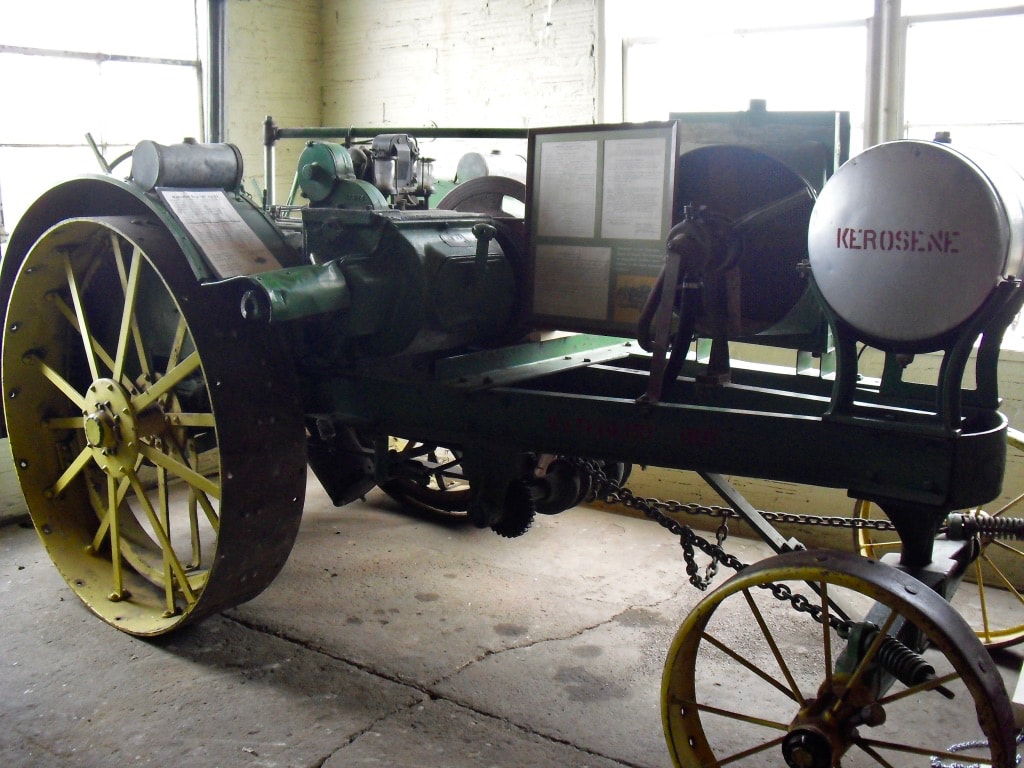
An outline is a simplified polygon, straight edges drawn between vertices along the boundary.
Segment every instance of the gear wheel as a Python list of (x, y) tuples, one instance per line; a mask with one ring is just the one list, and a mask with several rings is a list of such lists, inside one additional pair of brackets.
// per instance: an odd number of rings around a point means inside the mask
[(509, 485), (506, 495), (503, 513), (500, 518), (491, 524), (491, 529), (504, 538), (513, 538), (523, 535), (531, 527), (536, 511), (536, 506), (525, 483), (518, 481), (514, 481)]

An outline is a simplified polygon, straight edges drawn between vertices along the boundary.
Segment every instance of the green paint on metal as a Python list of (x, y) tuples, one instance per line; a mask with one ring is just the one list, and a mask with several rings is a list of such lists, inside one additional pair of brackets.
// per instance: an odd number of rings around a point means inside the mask
[(248, 292), (243, 303), (246, 318), (271, 322), (289, 321), (348, 309), (351, 304), (351, 294), (338, 262), (333, 261), (320, 265), (315, 264), (262, 273), (248, 278), (254, 287)]

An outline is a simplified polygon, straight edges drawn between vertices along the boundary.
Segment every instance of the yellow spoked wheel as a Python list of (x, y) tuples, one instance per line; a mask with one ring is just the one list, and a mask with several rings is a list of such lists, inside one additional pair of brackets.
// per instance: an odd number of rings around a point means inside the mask
[[(749, 566), (701, 601), (685, 620), (671, 645), (663, 678), (663, 721), (669, 750), (676, 766), (799, 766), (803, 768), (914, 766), (990, 765), (1007, 768), (1016, 764), (1011, 711), (1002, 680), (968, 625), (934, 591), (892, 567), (847, 553), (814, 550), (780, 555)], [(797, 604), (777, 598), (787, 592), (799, 596)], [(836, 605), (854, 621), (842, 621)]]
[(469, 508), (471, 497), (471, 488), (462, 471), (460, 452), (443, 446), (389, 436), (389, 452), (394, 463), (398, 464), (398, 476), (381, 484), (381, 489), (395, 500), (423, 512), (450, 514), (466, 513)]
[[(1024, 549), (1012, 543), (991, 537), (982, 537), (980, 554), (970, 568), (951, 602), (966, 619), (986, 647), (1008, 647), (1024, 640), (1024, 576)], [(1006, 474), (1004, 495), (1013, 497), (993, 509), (975, 508), (964, 513), (973, 515), (997, 517), (1024, 517), (1024, 486), (1019, 468), (1024, 460), (1024, 432), (1008, 429), (1009, 460)], [(889, 553), (899, 553), (902, 545), (894, 532), (857, 527), (854, 531), (854, 544), (856, 551), (867, 557), (878, 559)], [(863, 519), (885, 519), (884, 514), (875, 504), (859, 499), (854, 506), (853, 517)]]
[(64, 220), (44, 234), (26, 255), (12, 290), (4, 328), (3, 377), (5, 416), (18, 475), (33, 522), (51, 558), (73, 590), (102, 619), (124, 631), (144, 636), (161, 634), (197, 618), (249, 599), (263, 589), (281, 568), (295, 538), (303, 500), (305, 467), (301, 410), (290, 391), (289, 363), (269, 335), (242, 322), (237, 303), (203, 291), (171, 234), (159, 222), (125, 217)]

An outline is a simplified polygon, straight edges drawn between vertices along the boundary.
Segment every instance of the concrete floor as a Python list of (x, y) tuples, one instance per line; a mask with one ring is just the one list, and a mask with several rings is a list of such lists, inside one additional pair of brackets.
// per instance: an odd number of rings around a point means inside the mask
[[(283, 572), (263, 595), (246, 604), (158, 641), (140, 641), (109, 628), (86, 610), (64, 584), (31, 529), (18, 524), (0, 528), (0, 670), (0, 766), (110, 766), (114, 765), (251, 766), (415, 766), (419, 768), (502, 766), (658, 767), (671, 765), (660, 724), (660, 675), (671, 637), (701, 594), (688, 585), (677, 539), (647, 521), (584, 508), (539, 520), (523, 539), (508, 541), (457, 520), (438, 521), (404, 513), (376, 490), (363, 502), (337, 510), (312, 483), (299, 539)], [(727, 548), (747, 563), (765, 556), (764, 546), (736, 539)]]

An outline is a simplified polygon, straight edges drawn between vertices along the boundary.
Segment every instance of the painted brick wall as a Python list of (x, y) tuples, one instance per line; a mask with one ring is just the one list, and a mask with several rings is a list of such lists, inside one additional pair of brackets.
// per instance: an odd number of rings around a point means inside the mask
[[(226, 139), (242, 147), (248, 188), (263, 186), (262, 120), (271, 114), (279, 126), (418, 126), (519, 127), (596, 122), (597, 112), (597, 0), (377, 0), (227, 0)], [(277, 200), (284, 201), (303, 142), (291, 140), (277, 143)]]
[[(228, 0), (226, 8), (225, 125), (226, 140), (239, 146), (243, 154), (247, 190), (262, 189), (264, 182), (263, 143), (263, 120), (269, 114), (282, 126), (320, 126), (321, 112), (321, 49), (320, 0)], [(277, 149), (277, 188), (282, 198), (287, 193), (302, 146), (301, 142), (281, 142)]]
[(523, 127), (594, 122), (597, 114), (597, 0), (421, 0), (324, 0), (322, 18), (324, 41), (324, 122), (330, 125), (425, 125), (491, 127)]

